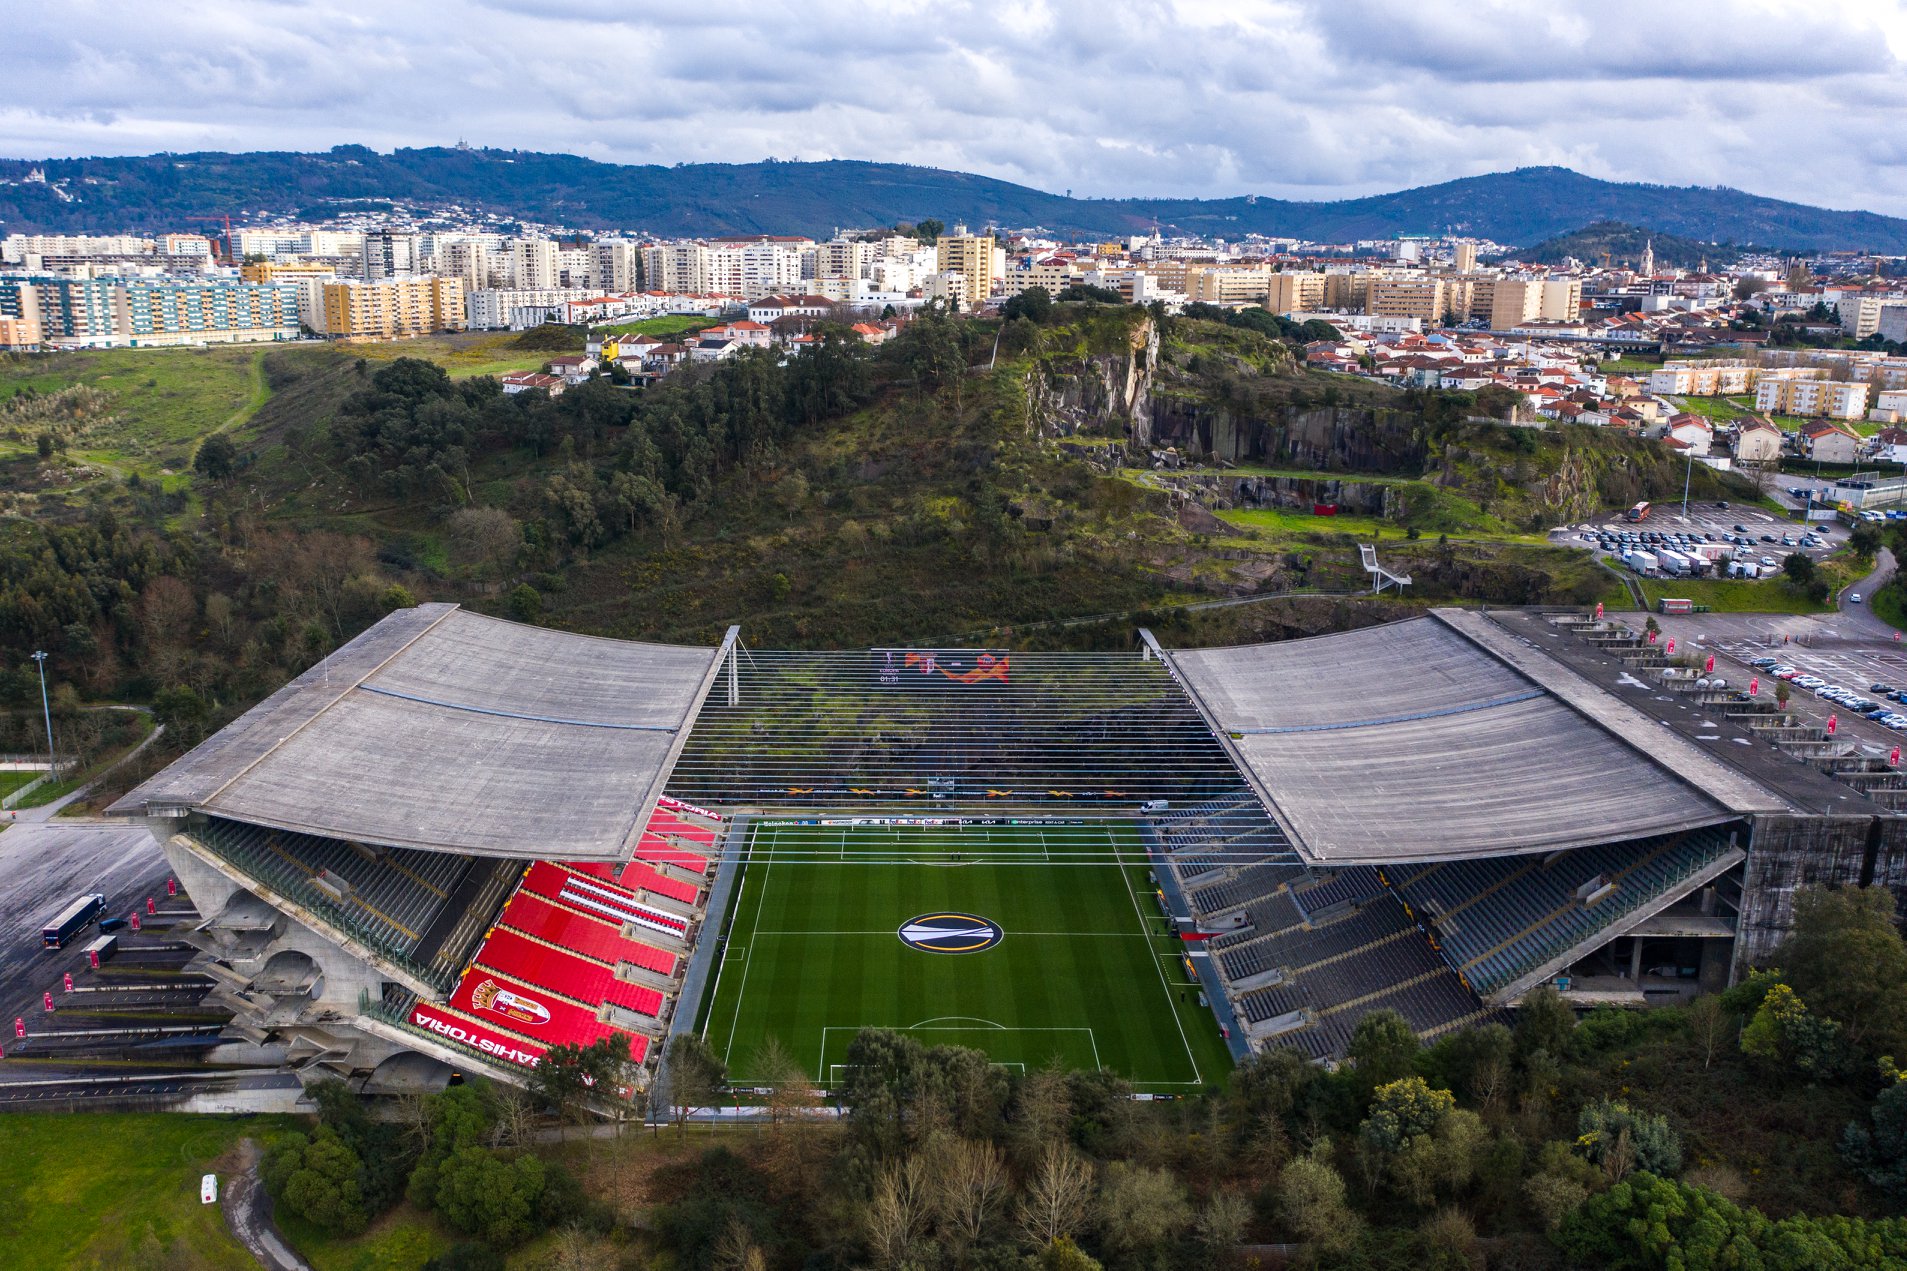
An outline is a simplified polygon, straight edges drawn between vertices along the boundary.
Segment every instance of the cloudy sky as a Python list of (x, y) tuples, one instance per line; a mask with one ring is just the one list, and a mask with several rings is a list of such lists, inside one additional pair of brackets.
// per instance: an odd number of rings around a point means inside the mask
[(455, 142), (570, 152), (618, 162), (746, 161), (769, 157), (890, 159), (967, 170), (1077, 195), (1273, 195), (1316, 199), (1375, 192), (1530, 164), (1561, 164), (1604, 178), (1732, 186), (1779, 197), (1907, 215), (1907, 0), (1023, 0), (1013, 3), (752, 0), (739, 4), (591, 4), (567, 0), (173, 0), (68, 0), (12, 6), (0, 59), (0, 153), (33, 157), (203, 149), (320, 149), (349, 141), (382, 148)]

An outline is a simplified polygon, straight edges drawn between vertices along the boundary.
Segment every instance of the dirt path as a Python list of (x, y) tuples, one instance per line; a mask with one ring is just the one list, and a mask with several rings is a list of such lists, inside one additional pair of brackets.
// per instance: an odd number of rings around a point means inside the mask
[(246, 1137), (239, 1145), (240, 1169), (225, 1182), (221, 1204), (228, 1226), (234, 1235), (267, 1271), (311, 1271), (310, 1267), (289, 1247), (271, 1221), (271, 1201), (258, 1175), (260, 1149), (254, 1140)]

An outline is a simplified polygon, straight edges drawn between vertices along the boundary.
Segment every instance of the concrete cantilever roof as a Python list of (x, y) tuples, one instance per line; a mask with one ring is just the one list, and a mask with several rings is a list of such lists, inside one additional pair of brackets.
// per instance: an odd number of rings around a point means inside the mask
[(436, 604), (398, 611), (387, 617), (113, 805), (110, 812), (127, 815), (174, 815), (194, 811), (330, 837), (409, 848), (550, 859), (615, 859), (627, 856), (649, 815), (727, 649), (648, 645), (535, 628)]
[(1787, 807), (1780, 798), (1474, 613), (1439, 610), (1431, 616), (1343, 634), (1255, 646), (1170, 653), (1169, 657), (1273, 814), (1305, 856), (1324, 863), (1430, 860), (1561, 849), (1702, 826)]

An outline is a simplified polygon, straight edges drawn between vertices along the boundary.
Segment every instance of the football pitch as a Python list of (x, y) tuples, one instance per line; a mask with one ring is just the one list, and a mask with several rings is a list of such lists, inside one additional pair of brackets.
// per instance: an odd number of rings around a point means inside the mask
[(823, 1085), (838, 1084), (851, 1040), (863, 1028), (880, 1027), (913, 1034), (925, 1045), (957, 1045), (985, 1051), (994, 1062), (1019, 1072), (1058, 1062), (1067, 1068), (1116, 1072), (1142, 1091), (1179, 1094), (1225, 1079), (1231, 1055), (1184, 964), (1185, 944), (1167, 932), (1136, 829), (1120, 822), (929, 825), (830, 825), (768, 820), (755, 825), (734, 899), (727, 942), (704, 1017), (704, 1034), (739, 1084), (750, 1083), (754, 1058), (775, 1037)]

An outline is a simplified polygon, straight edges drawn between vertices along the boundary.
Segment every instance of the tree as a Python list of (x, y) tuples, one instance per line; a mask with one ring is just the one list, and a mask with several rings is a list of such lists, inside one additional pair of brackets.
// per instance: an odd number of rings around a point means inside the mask
[(1357, 1238), (1359, 1223), (1347, 1203), (1344, 1180), (1329, 1162), (1329, 1140), (1321, 1140), (1310, 1155), (1296, 1159), (1286, 1166), (1280, 1181), (1279, 1211), (1283, 1221), (1295, 1234), (1317, 1246), (1320, 1252), (1333, 1252), (1349, 1247)]
[(528, 1239), (536, 1230), (534, 1214), (546, 1184), (545, 1165), (532, 1154), (508, 1158), (486, 1149), (472, 1146), (453, 1152), (438, 1170), (435, 1208), (452, 1226), (500, 1248), (510, 1248)]
[(1092, 1175), (1088, 1167), (1068, 1145), (1052, 1142), (1041, 1153), (1031, 1173), (1021, 1205), (1020, 1225), (1031, 1242), (1044, 1247), (1073, 1236), (1084, 1222), (1092, 1192)]
[(501, 508), (480, 505), (461, 508), (451, 514), (446, 523), (446, 541), (452, 560), (457, 564), (484, 569), (499, 583), (507, 579), (522, 549), (522, 533), (519, 523)]
[(1236, 1259), (1238, 1246), (1244, 1241), (1252, 1220), (1252, 1208), (1249, 1200), (1238, 1192), (1230, 1189), (1221, 1189), (1213, 1193), (1199, 1214), (1196, 1223), (1196, 1238), (1206, 1257), (1222, 1267)]
[(511, 615), (521, 622), (534, 623), (541, 617), (543, 605), (541, 593), (528, 583), (522, 583), (510, 592), (508, 603)]
[(1871, 1185), (1895, 1199), (1907, 1197), (1907, 1081), (1899, 1080), (1900, 1074), (1894, 1073), (1894, 1079), (1878, 1096), (1869, 1111), (1869, 1125), (1852, 1122), (1845, 1127), (1840, 1143), (1841, 1154), (1851, 1167)]
[(1366, 1013), (1358, 1022), (1346, 1050), (1365, 1093), (1370, 1094), (1379, 1087), (1411, 1075), (1421, 1046), (1415, 1032), (1401, 1014), (1388, 1008)]
[(365, 1207), (360, 1179), (364, 1164), (333, 1127), (321, 1124), (312, 1135), (290, 1134), (274, 1143), (261, 1172), (270, 1194), (291, 1211), (321, 1227), (347, 1235), (359, 1234), (368, 1227), (370, 1216)]
[(1001, 308), (1002, 317), (1009, 321), (1018, 318), (1025, 318), (1035, 323), (1045, 322), (1052, 311), (1052, 297), (1044, 286), (1035, 286), (1026, 289), (1006, 301)]
[(969, 1246), (980, 1243), (1010, 1194), (1010, 1183), (1003, 1155), (991, 1143), (959, 1138), (946, 1146), (934, 1166), (935, 1211), (943, 1228), (953, 1233), (961, 1243)]
[(1369, 1115), (1359, 1129), (1362, 1138), (1384, 1152), (1395, 1153), (1413, 1138), (1431, 1134), (1455, 1106), (1454, 1096), (1447, 1090), (1431, 1089), (1422, 1078), (1411, 1076), (1376, 1088)]
[(221, 481), (231, 476), (236, 469), (238, 460), (238, 449), (231, 439), (223, 434), (213, 434), (201, 443), (193, 459), (193, 467), (195, 471), (213, 481)]
[(1803, 552), (1794, 552), (1786, 556), (1782, 563), (1783, 572), (1787, 579), (1798, 587), (1807, 587), (1815, 580), (1817, 569), (1815, 561)]
[(1778, 950), (1774, 961), (1784, 969), (1786, 982), (1818, 1013), (1841, 1025), (1850, 1044), (1878, 1051), (1900, 1054), (1907, 1045), (1907, 946), (1894, 924), (1894, 898), (1887, 888), (1805, 888), (1794, 897), (1794, 929)]
[(798, 1119), (802, 1113), (814, 1105), (813, 1082), (801, 1064), (777, 1037), (770, 1035), (754, 1056), (752, 1068), (758, 1083), (769, 1087), (768, 1106), (771, 1126), (777, 1128)]
[(926, 218), (916, 224), (913, 236), (919, 241), (930, 245), (935, 244), (944, 231), (945, 227), (943, 222), (934, 218)]
[(728, 1083), (727, 1065), (714, 1051), (702, 1034), (684, 1031), (673, 1038), (668, 1049), (666, 1064), (669, 1102), (674, 1112), (677, 1126), (681, 1127), (694, 1109), (713, 1107), (719, 1101)]
[(1837, 1076), (1846, 1070), (1850, 1057), (1840, 1024), (1810, 1011), (1803, 1000), (1789, 984), (1776, 983), (1769, 989), (1740, 1035), (1740, 1048), (1745, 1053), (1772, 1067), (1787, 1065), (1814, 1079)]
[(1566, 1053), (1570, 1037), (1576, 1025), (1575, 1013), (1551, 985), (1543, 984), (1526, 994), (1518, 1008), (1514, 1036), (1517, 1059), (1527, 1062), (1530, 1056), (1540, 1050), (1560, 1059)]
[(629, 1083), (629, 1042), (620, 1035), (610, 1035), (584, 1046), (569, 1042), (550, 1048), (530, 1072), (529, 1089), (548, 1104), (555, 1107), (566, 1121), (583, 1122), (591, 1117), (595, 1100), (607, 1101), (619, 1097), (617, 1092)]
[(872, 1198), (864, 1214), (868, 1242), (878, 1265), (895, 1268), (907, 1265), (917, 1245), (924, 1237), (931, 1210), (929, 1192), (929, 1169), (925, 1160), (918, 1154), (886, 1162), (876, 1178)]
[(1703, 1069), (1708, 1069), (1734, 1027), (1734, 1021), (1719, 997), (1712, 994), (1704, 994), (1693, 1001), (1687, 1009), (1686, 1015), (1691, 1037), (1703, 1058)]
[(1604, 1099), (1584, 1106), (1579, 1116), (1577, 1146), (1584, 1156), (1619, 1179), (1628, 1167), (1659, 1176), (1673, 1175), (1681, 1169), (1682, 1149), (1679, 1137), (1663, 1116), (1634, 1112), (1626, 1103)]
[(1181, 1236), (1194, 1215), (1181, 1183), (1165, 1170), (1116, 1161), (1108, 1166), (1097, 1204), (1097, 1221), (1108, 1249), (1120, 1253), (1133, 1262), (1145, 1262), (1150, 1255)]

